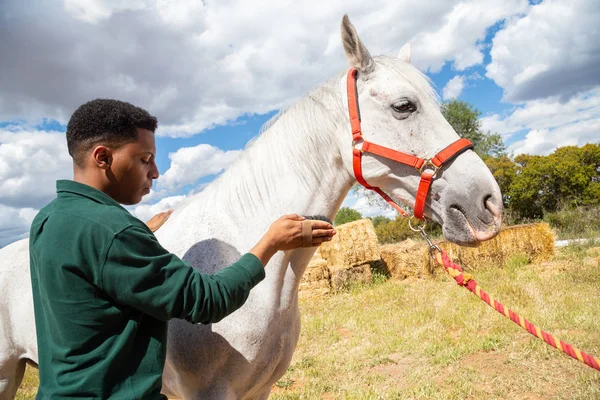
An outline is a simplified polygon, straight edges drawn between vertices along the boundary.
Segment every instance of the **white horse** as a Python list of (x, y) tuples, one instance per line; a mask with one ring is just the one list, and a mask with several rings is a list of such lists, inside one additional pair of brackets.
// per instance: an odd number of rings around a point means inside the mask
[[(255, 244), (274, 219), (283, 214), (325, 215), (332, 220), (355, 181), (352, 164), (352, 143), (346, 93), (346, 73), (341, 73), (310, 93), (273, 120), (259, 138), (244, 151), (233, 165), (214, 182), (179, 208), (156, 234), (162, 245), (202, 271), (212, 273), (235, 261)], [(299, 336), (298, 286), (307, 265), (315, 250), (311, 248), (277, 253), (266, 266), (266, 279), (254, 288), (243, 307), (218, 323), (205, 325), (172, 320), (169, 326), (167, 359), (163, 381), (163, 392), (169, 396), (185, 399), (266, 399), (272, 386), (288, 367)], [(459, 137), (440, 113), (437, 98), (428, 81), (410, 62), (410, 46), (404, 46), (397, 58), (371, 57), (346, 15), (342, 22), (342, 42), (351, 66), (359, 71), (357, 87), (365, 139), (390, 148), (424, 157), (431, 157)], [(469, 149), (442, 168), (433, 182), (425, 209), (426, 216), (442, 224), (445, 237), (452, 242), (470, 245), (492, 237), (499, 231), (501, 204), (500, 190), (489, 170), (477, 155)], [(20, 382), (26, 362), (37, 362), (37, 354), (26, 239), (0, 250), (0, 333), (0, 400), (12, 398)], [(414, 204), (420, 173), (413, 168), (365, 152), (362, 163), (363, 175), (369, 184), (380, 187), (405, 204)]]

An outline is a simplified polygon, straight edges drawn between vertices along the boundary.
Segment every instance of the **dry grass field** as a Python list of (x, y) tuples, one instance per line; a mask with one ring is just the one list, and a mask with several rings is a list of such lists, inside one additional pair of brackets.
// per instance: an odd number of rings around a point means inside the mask
[[(301, 300), (302, 330), (300, 341), (289, 369), (274, 387), (271, 399), (501, 399), (600, 399), (600, 373), (573, 359), (535, 338), (501, 315), (439, 271), (432, 279), (387, 280), (379, 275), (374, 275), (372, 284), (357, 284), (341, 292)], [(502, 266), (478, 266), (473, 274), (480, 286), (506, 305), (543, 329), (572, 345), (597, 357), (600, 353), (600, 249), (590, 245), (559, 248), (552, 260), (530, 263), (527, 255), (512, 255)], [(38, 380), (35, 370), (29, 370), (16, 399), (34, 399)]]

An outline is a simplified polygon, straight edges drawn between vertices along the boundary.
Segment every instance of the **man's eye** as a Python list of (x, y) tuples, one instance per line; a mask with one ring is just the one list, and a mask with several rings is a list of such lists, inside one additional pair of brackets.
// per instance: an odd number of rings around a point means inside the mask
[(143, 159), (142, 160), (141, 159), (142, 163), (147, 164), (149, 163), (149, 160), (147, 161)]

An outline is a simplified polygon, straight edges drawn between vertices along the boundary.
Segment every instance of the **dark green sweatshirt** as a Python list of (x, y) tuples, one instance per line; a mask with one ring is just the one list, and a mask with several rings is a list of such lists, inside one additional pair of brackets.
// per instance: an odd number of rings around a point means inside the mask
[(32, 224), (30, 235), (30, 262), (39, 357), (40, 386), (37, 399), (165, 399), (161, 394), (161, 378), (166, 352), (167, 320), (180, 317), (194, 323), (215, 323), (242, 306), (254, 286), (264, 278), (264, 267), (253, 254), (245, 254), (237, 262), (214, 275), (201, 274), (184, 261), (164, 249), (147, 226), (107, 195), (84, 184), (66, 180), (57, 182), (57, 198), (39, 212)]

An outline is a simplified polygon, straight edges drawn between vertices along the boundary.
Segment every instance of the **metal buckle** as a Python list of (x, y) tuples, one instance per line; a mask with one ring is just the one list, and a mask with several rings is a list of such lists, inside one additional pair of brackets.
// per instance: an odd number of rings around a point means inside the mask
[(425, 169), (428, 168), (433, 170), (433, 176), (435, 176), (440, 167), (436, 166), (431, 160), (432, 159), (427, 159), (419, 169), (418, 167), (418, 171), (422, 174)]
[(411, 221), (415, 218), (413, 214), (409, 220), (409, 227), (414, 231), (419, 233), (427, 243), (429, 247), (429, 254), (431, 258), (435, 260), (435, 256), (434, 254), (436, 251), (441, 253), (442, 251), (440, 247), (433, 243), (433, 242), (424, 229), (426, 225), (426, 222), (418, 221), (423, 224), (417, 226), (417, 228), (413, 227)]

